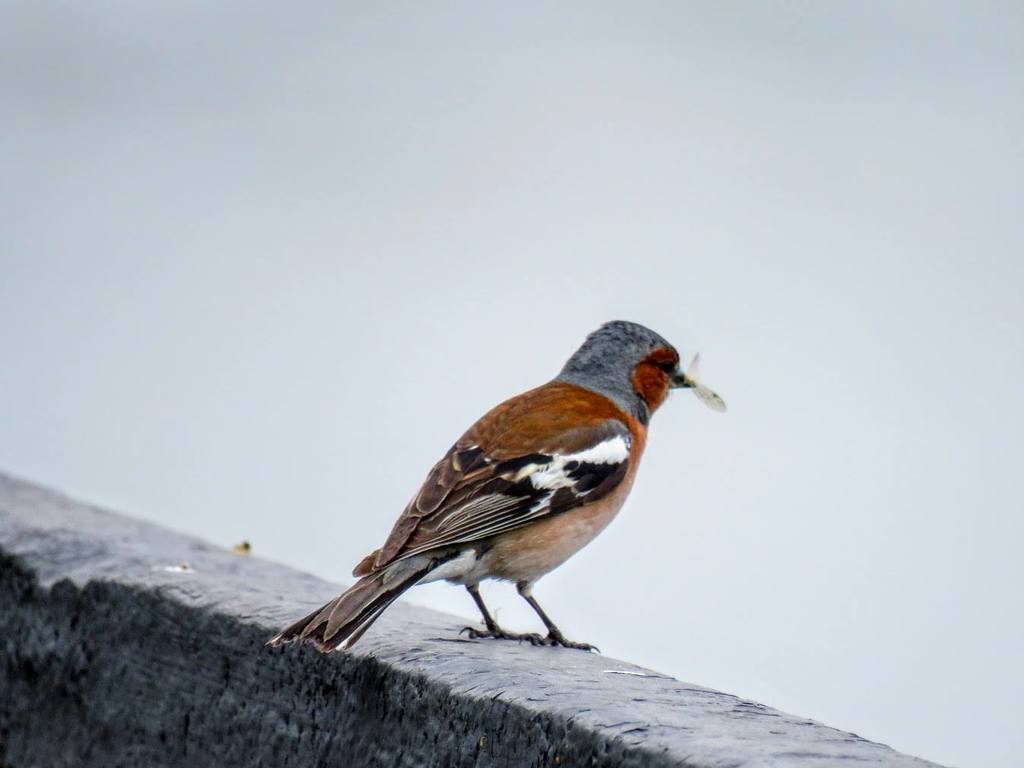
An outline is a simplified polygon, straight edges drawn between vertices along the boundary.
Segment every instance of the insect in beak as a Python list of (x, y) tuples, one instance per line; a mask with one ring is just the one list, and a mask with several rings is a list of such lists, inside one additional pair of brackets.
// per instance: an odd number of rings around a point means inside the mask
[(699, 367), (699, 353), (693, 359), (689, 367), (685, 372), (677, 371), (672, 376), (670, 384), (671, 388), (691, 388), (699, 399), (710, 408), (723, 413), (726, 409), (726, 404), (721, 397), (698, 381)]

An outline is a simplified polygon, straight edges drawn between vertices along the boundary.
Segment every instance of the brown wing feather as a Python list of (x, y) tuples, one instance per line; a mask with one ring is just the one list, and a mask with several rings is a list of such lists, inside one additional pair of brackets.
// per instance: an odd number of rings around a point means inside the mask
[[(474, 424), (431, 470), (418, 492), (396, 522), (383, 547), (363, 560), (356, 568), (357, 576), (369, 573), (411, 553), (449, 544), (463, 534), (472, 540), (472, 526), (467, 522), (467, 530), (445, 528), (446, 515), (479, 499), (492, 496), (512, 487), (519, 470), (528, 465), (532, 456), (543, 454), (570, 454), (584, 450), (626, 428), (633, 437), (642, 441), (641, 427), (606, 398), (575, 385), (553, 382), (500, 404)], [(496, 499), (492, 517), (480, 516), (485, 522), (498, 513), (511, 514), (515, 509), (514, 499), (502, 507), (503, 499)], [(529, 522), (528, 516), (520, 520), (498, 521), (505, 528)], [(594, 501), (606, 492), (587, 494), (586, 502)], [(619, 477), (606, 479), (617, 484), (623, 473), (616, 473)], [(559, 511), (557, 503), (550, 511)]]

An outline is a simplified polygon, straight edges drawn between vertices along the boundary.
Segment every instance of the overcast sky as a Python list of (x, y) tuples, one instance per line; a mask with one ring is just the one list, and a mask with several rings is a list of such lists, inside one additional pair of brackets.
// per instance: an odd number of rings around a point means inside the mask
[[(658, 412), (634, 493), (616, 522), (592, 545), (537, 586), (536, 595), (569, 636), (681, 678), (762, 701), (954, 766), (1016, 768), (1024, 762), (1021, 436), (1024, 431), (1024, 223), (1024, 13), (1019, 3), (679, 3), (527, 5), (215, 2), (6, 2), (0, 8), (0, 468), (225, 545), (250, 538), (255, 552), (342, 582), (360, 557), (378, 545), (432, 463), (490, 405), (552, 377), (587, 332), (609, 318), (640, 320), (703, 361), (704, 378), (731, 406), (720, 416), (679, 392)], [(407, 599), (473, 617), (465, 591), (437, 584), (412, 591)], [(536, 621), (508, 585), (485, 589), (504, 623), (535, 629)]]

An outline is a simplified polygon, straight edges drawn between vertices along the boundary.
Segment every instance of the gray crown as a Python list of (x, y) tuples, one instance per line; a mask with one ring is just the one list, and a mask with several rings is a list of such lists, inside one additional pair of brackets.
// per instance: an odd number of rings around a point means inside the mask
[(654, 349), (660, 347), (676, 349), (660, 335), (642, 325), (626, 321), (612, 321), (604, 324), (588, 336), (582, 345), (569, 359), (556, 379), (581, 386), (608, 397), (621, 408), (646, 424), (650, 415), (646, 404), (635, 392), (632, 381), (632, 373), (636, 365)]

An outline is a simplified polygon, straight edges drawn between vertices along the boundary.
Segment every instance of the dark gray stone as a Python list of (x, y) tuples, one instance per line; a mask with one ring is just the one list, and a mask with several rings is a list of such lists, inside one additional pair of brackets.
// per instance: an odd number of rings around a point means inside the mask
[(464, 620), (399, 603), (392, 607), (350, 654), (321, 655), (305, 647), (265, 648), (263, 642), (283, 625), (337, 594), (339, 586), (255, 557), (241, 557), (185, 535), (82, 504), (54, 492), (0, 474), (0, 767), (75, 766), (682, 766), (698, 768), (859, 765), (919, 768), (935, 765), (812, 721), (594, 654), (501, 642), (458, 639)]

